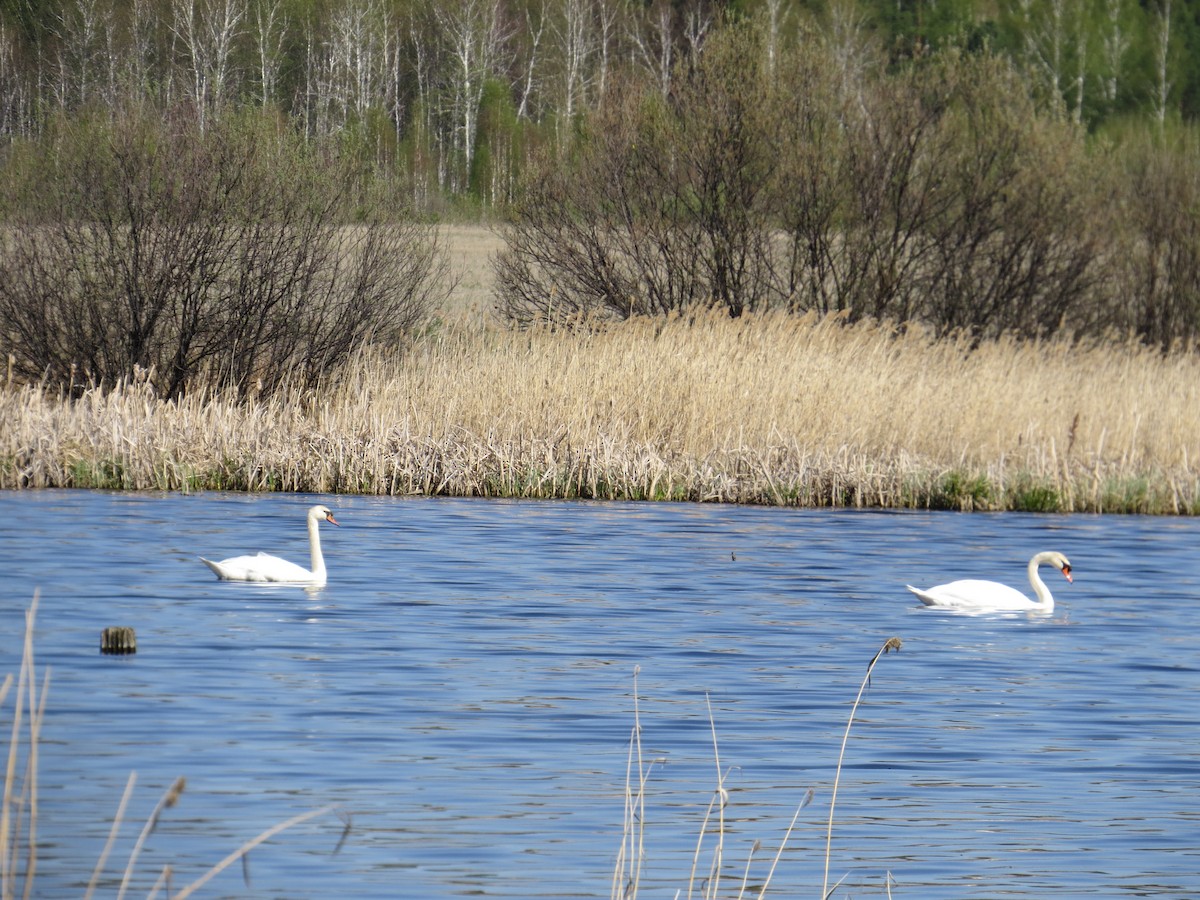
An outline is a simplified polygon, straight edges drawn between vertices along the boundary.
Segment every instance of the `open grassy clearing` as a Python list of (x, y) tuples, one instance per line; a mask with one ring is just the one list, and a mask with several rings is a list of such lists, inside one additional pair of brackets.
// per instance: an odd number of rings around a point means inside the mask
[(448, 314), (474, 313), (484, 317), (490, 313), (494, 300), (495, 277), (491, 263), (491, 258), (504, 247), (504, 241), (496, 231), (480, 225), (446, 225), (438, 229), (438, 239), (448, 254), (450, 265), (450, 276), (453, 282), (444, 310)]
[(70, 403), (39, 387), (9, 388), (0, 397), (0, 413), (8, 425), (0, 442), (0, 487), (75, 486), (175, 490), (221, 489), (523, 497), (714, 501), (790, 505), (1183, 513), (1200, 512), (1200, 482), (1191, 464), (1200, 444), (1200, 360), (1191, 355), (1163, 356), (1132, 344), (1080, 349), (1064, 343), (999, 342), (978, 348), (878, 326), (782, 316), (627, 322), (589, 331), (501, 331), (472, 310), (460, 320), (451, 317), (399, 359), (363, 358), (320, 389), (241, 404), (230, 398), (192, 396), (176, 403), (163, 402), (133, 383)]

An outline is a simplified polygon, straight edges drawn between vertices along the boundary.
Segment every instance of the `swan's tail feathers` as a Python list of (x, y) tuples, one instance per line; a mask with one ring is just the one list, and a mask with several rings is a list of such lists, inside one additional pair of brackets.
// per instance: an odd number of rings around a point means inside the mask
[(207, 565), (220, 579), (222, 576), (222, 572), (218, 564), (212, 561), (202, 557), (199, 557), (200, 561)]
[(916, 595), (924, 604), (929, 606), (936, 605), (936, 601), (932, 597), (928, 596), (925, 592), (911, 585), (906, 585), (907, 589)]

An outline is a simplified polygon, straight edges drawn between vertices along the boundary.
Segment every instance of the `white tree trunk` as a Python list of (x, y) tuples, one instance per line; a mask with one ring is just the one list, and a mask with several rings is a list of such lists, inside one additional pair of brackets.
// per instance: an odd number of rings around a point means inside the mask
[(261, 106), (266, 107), (276, 100), (278, 78), (283, 55), (283, 42), (287, 27), (286, 18), (281, 9), (281, 0), (262, 0), (255, 6), (255, 30), (256, 48), (259, 64), (259, 92)]
[(187, 56), (192, 82), (192, 94), (202, 130), (209, 109), (219, 109), (231, 93), (232, 59), (235, 43), (242, 33), (241, 25), (245, 12), (244, 6), (235, 0), (173, 0), (171, 30), (180, 42)]
[[(457, 0), (457, 3), (435, 6), (434, 15), (449, 62), (445, 73), (446, 83), (445, 112), (450, 122), (450, 146), (454, 157), (463, 161), (463, 178), (470, 171), (475, 150), (479, 111), (486, 79), (499, 69), (500, 57), (507, 38), (502, 28), (500, 0)], [(461, 183), (451, 183), (452, 190), (461, 190), (465, 185)]]
[(1169, 73), (1169, 64), (1171, 48), (1171, 0), (1162, 0), (1157, 10), (1153, 58), (1155, 78), (1154, 92), (1152, 101), (1154, 118), (1162, 125), (1165, 121), (1170, 95), (1173, 86)]

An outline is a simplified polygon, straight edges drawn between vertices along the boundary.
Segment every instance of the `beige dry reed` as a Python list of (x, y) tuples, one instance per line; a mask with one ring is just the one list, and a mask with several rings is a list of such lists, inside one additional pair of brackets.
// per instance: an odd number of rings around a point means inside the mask
[(7, 424), (0, 442), (0, 487), (75, 486), (176, 490), (217, 489), (565, 498), (694, 500), (809, 506), (865, 506), (1194, 513), (1200, 510), (1200, 483), (1192, 463), (1200, 447), (1200, 356), (1161, 355), (1130, 342), (1080, 348), (1065, 341), (971, 345), (875, 325), (774, 315), (733, 320), (719, 314), (687, 320), (640, 320), (569, 332), (548, 329), (516, 332), (469, 323), (445, 325), (395, 360), (364, 356), (316, 391), (246, 401), (194, 395), (174, 403), (159, 401), (137, 383), (89, 392), (73, 403), (35, 385), (0, 391), (0, 413)]
[[(647, 783), (652, 766), (662, 760), (646, 763), (642, 752), (638, 681), (640, 667), (635, 667), (633, 677), (634, 722), (628, 750), (622, 839), (615, 864), (611, 900), (637, 900), (643, 863), (645, 859), (646, 799)], [(686, 890), (678, 891), (676, 896), (691, 900), (698, 886), (697, 872), (706, 838), (713, 837), (708, 872), (700, 881), (702, 900), (714, 900), (720, 895), (720, 882), (725, 862), (726, 810), (730, 797), (725, 785), (730, 770), (723, 769), (719, 751), (717, 731), (710, 700), (706, 697), (716, 773), (716, 785), (700, 825)], [(829, 880), (835, 807), (849, 736), (858, 709), (879, 659), (893, 651), (898, 652), (904, 643), (898, 636), (886, 640), (870, 661), (850, 710), (840, 747), (831, 792), (825, 843), (822, 900), (827, 900), (840, 885), (845, 876), (830, 888)], [(784, 834), (766, 875), (757, 885), (756, 897), (765, 896), (802, 810), (812, 802), (814, 793), (810, 788), (799, 804)], [(737, 896), (738, 900), (744, 897), (750, 885), (751, 864), (762, 843), (755, 840), (746, 859), (744, 873)], [(891, 875), (887, 876), (888, 897), (890, 892)]]
[[(36, 591), (25, 617), (25, 634), (16, 691), (0, 807), (0, 899), (11, 900), (18, 895), (18, 882), (21, 882), (21, 896), (31, 897), (36, 877), (38, 857), (38, 759), (41, 728), (45, 717), (45, 701), (49, 685), (49, 670), (44, 671), (41, 689), (38, 688), (33, 643), (33, 633), (39, 597)], [(8, 673), (0, 684), (0, 705), (4, 702), (12, 685), (12, 676)], [(23, 757), (24, 766), (18, 770)]]

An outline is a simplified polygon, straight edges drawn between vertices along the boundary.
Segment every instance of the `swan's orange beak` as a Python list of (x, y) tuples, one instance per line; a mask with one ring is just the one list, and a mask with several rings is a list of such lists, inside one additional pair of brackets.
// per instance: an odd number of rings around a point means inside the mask
[(330, 523), (336, 526), (340, 527), (338, 522), (334, 518), (332, 513), (330, 513), (324, 518)]
[(1071, 567), (1068, 565), (1063, 567), (1062, 572), (1064, 576), (1069, 583), (1073, 583), (1073, 580), (1071, 572)]

